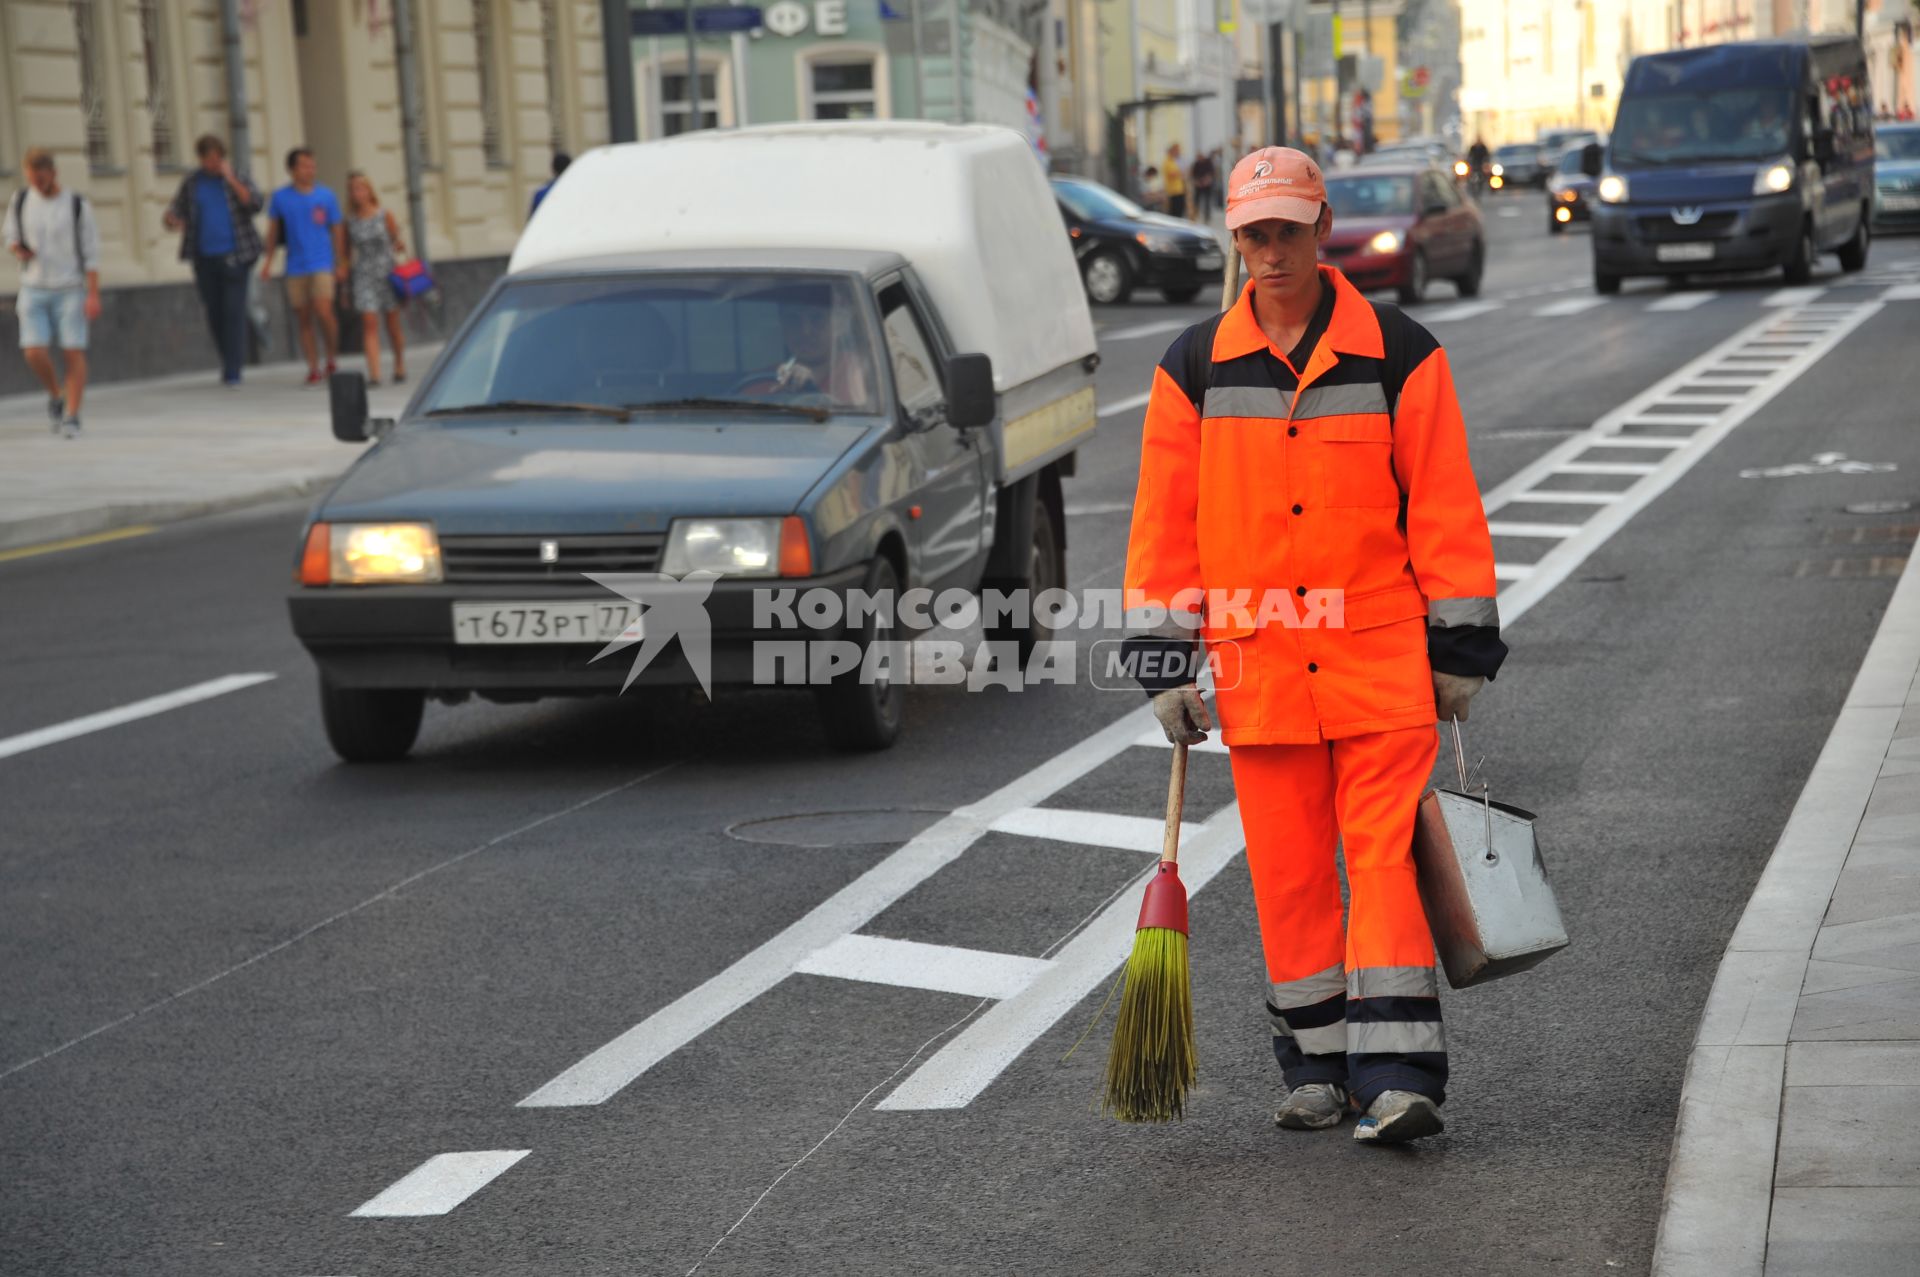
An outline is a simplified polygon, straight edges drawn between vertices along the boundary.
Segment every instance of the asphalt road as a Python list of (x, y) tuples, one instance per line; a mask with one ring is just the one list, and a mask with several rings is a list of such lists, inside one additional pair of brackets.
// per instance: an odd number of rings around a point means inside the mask
[[(321, 737), (310, 665), (287, 631), (283, 599), (301, 512), (283, 507), (180, 525), (132, 540), (0, 564), (0, 751), (0, 1273), (51, 1274), (1148, 1273), (1513, 1273), (1647, 1269), (1686, 1050), (1720, 952), (1865, 652), (1920, 514), (1847, 512), (1854, 502), (1920, 502), (1912, 300), (1869, 305), (1920, 279), (1920, 242), (1876, 244), (1868, 275), (1841, 279), (1828, 258), (1813, 294), (1780, 295), (1777, 277), (1713, 285), (1703, 301), (1644, 282), (1591, 299), (1585, 235), (1547, 236), (1537, 196), (1490, 201), (1487, 305), (1462, 314), (1445, 284), (1418, 310), (1450, 350), (1488, 493), (1640, 392), (1761, 322), (1846, 327), (1766, 391), (1764, 403), (1563, 574), (1520, 540), (1499, 543), (1535, 600), (1509, 631), (1509, 666), (1478, 703), (1469, 738), (1501, 798), (1535, 809), (1574, 946), (1529, 975), (1445, 997), (1454, 1069), (1446, 1135), (1402, 1151), (1361, 1150), (1347, 1135), (1278, 1132), (1251, 892), (1237, 858), (1193, 898), (1194, 976), (1203, 1079), (1187, 1122), (1124, 1128), (1094, 1114), (1107, 1031), (1061, 1062), (1100, 1004), (1112, 967), (957, 1108), (886, 1107), (955, 1038), (989, 1024), (995, 997), (815, 973), (770, 980), (598, 1104), (520, 1104), (659, 1011), (702, 992), (832, 900), (867, 894), (860, 935), (1073, 965), (1085, 922), (1130, 893), (1149, 856), (1101, 842), (1085, 812), (1156, 818), (1169, 754), (1107, 730), (1141, 699), (1084, 685), (916, 691), (898, 747), (859, 759), (826, 753), (804, 697), (742, 694), (702, 709), (663, 699), (432, 709), (414, 757), (394, 767), (341, 767)], [(1072, 584), (1118, 586), (1141, 412), (1113, 411), (1068, 490)], [(351, 1214), (438, 1154), (526, 1151), (448, 1213), (405, 1219)], [(1184, 310), (1144, 301), (1103, 313), (1102, 404), (1137, 396)], [(243, 689), (6, 757), (17, 735), (230, 674), (274, 676)], [(995, 794), (1027, 832), (992, 831), (884, 900), (864, 885)], [(1189, 817), (1201, 822), (1233, 800), (1224, 755), (1194, 755)], [(1898, 469), (1774, 478), (1740, 476), (1834, 452)], [(1574, 472), (1539, 487), (1591, 491), (1611, 480)]]

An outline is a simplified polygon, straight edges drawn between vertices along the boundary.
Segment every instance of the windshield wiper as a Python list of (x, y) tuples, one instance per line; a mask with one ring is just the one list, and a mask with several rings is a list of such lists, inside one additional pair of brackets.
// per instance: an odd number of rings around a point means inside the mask
[(434, 409), (423, 414), (428, 417), (475, 414), (493, 414), (535, 412), (568, 412), (603, 416), (622, 422), (630, 421), (631, 413), (626, 407), (588, 403), (521, 400), (504, 400), (489, 403), (460, 405)]
[(730, 411), (737, 410), (767, 412), (804, 416), (816, 422), (828, 420), (832, 412), (826, 407), (784, 403), (766, 400), (707, 397), (690, 397), (678, 399), (629, 404), (628, 408), (634, 411), (673, 410), (685, 409)]

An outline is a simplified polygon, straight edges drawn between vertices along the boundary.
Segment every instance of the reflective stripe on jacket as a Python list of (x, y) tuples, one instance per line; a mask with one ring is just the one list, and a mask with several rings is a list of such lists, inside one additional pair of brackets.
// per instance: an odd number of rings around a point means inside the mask
[[(1156, 369), (1147, 412), (1126, 575), (1129, 603), (1179, 611), (1201, 590), (1210, 601), (1201, 632), (1210, 645), (1240, 639), (1243, 688), (1220, 701), (1227, 744), (1300, 743), (1434, 722), (1426, 631), (1457, 629), (1483, 637), (1464, 657), (1435, 644), (1435, 659), (1451, 672), (1492, 676), (1501, 658), (1491, 542), (1445, 353), (1426, 330), (1393, 307), (1370, 305), (1333, 267), (1321, 266), (1322, 280), (1335, 291), (1331, 318), (1298, 376), (1260, 329), (1253, 313), (1251, 284), (1214, 328), (1206, 384), (1194, 385), (1188, 343), (1211, 324), (1183, 332)], [(1257, 626), (1261, 601), (1272, 590), (1305, 604), (1308, 591), (1340, 591), (1344, 626)], [(1250, 609), (1217, 606), (1245, 590)]]

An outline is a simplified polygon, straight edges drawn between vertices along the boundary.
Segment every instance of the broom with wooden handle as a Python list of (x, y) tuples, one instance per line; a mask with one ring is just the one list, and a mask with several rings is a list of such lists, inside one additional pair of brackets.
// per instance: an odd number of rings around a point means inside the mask
[[(1188, 898), (1176, 870), (1187, 761), (1187, 745), (1174, 745), (1161, 862), (1146, 889), (1133, 948), (1126, 967), (1122, 998), (1109, 1058), (1103, 1108), (1122, 1121), (1159, 1122), (1182, 1118), (1186, 1093), (1195, 1081), (1195, 1053), (1188, 946)], [(1231, 307), (1239, 294), (1239, 256), (1229, 244), (1223, 276), (1221, 310)]]

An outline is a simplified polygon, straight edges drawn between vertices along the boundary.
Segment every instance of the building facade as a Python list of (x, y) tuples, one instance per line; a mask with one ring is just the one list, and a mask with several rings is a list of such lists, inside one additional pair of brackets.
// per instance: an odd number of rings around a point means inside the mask
[[(24, 182), (18, 159), (29, 146), (54, 150), (63, 183), (93, 202), (100, 225), (105, 313), (95, 330), (93, 367), (106, 380), (198, 368), (210, 358), (178, 235), (162, 227), (162, 213), (194, 161), (194, 140), (204, 132), (232, 138), (220, 0), (6, 0), (0, 7), (0, 184), (10, 191)], [(607, 139), (604, 65), (597, 0), (411, 0), (421, 92), (425, 249), (443, 289), (445, 309), (418, 322), (452, 323), (501, 269), (556, 150), (581, 150)], [(285, 181), (284, 155), (297, 145), (313, 149), (323, 183), (342, 193), (348, 170), (364, 170), (404, 227), (409, 225), (392, 0), (231, 0), (239, 14), (250, 154), (233, 158), (265, 192)], [(14, 277), (0, 282), (0, 339), (12, 346)], [(0, 360), (0, 392), (27, 388), (16, 360)], [(277, 355), (291, 350), (287, 325), (270, 324)], [(276, 310), (278, 288), (262, 299)]]

